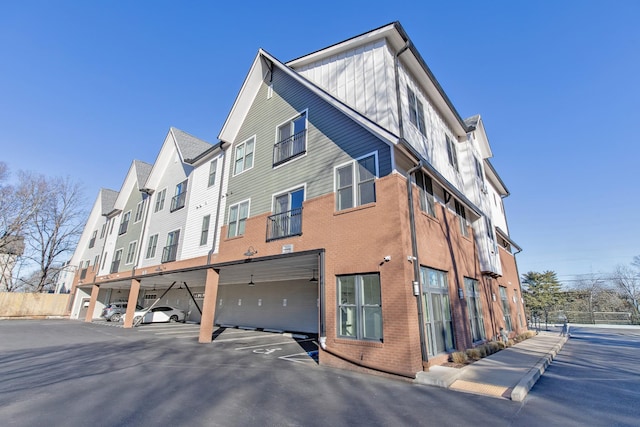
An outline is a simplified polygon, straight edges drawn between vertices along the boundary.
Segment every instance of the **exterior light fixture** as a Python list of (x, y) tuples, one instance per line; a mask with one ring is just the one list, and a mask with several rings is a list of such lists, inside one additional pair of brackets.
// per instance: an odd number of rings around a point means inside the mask
[(249, 246), (249, 247), (245, 253), (244, 252), (244, 256), (249, 257), (250, 257), (258, 253), (258, 252), (253, 246)]
[(248, 286), (252, 287), (256, 285), (255, 284), (253, 281), (253, 274), (251, 274), (251, 278), (249, 284), (248, 282)]
[(316, 278), (316, 271), (315, 268), (313, 271), (312, 278), (308, 281), (311, 282), (317, 283), (318, 282), (318, 278)]

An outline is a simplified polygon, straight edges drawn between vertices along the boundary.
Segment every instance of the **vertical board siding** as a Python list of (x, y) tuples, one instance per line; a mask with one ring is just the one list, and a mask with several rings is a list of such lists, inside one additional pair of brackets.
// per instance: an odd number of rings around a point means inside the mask
[[(334, 166), (374, 151), (378, 151), (380, 176), (387, 175), (392, 171), (390, 146), (383, 142), (308, 90), (303, 86), (276, 69), (273, 76), (273, 98), (267, 99), (267, 85), (263, 84), (256, 97), (241, 128), (233, 146), (229, 150), (229, 156), (233, 159), (236, 145), (255, 135), (254, 167), (233, 177), (233, 160), (229, 160), (229, 183), (227, 207), (245, 199), (251, 198), (250, 216), (272, 211), (272, 195), (297, 185), (306, 184), (305, 200), (333, 192)], [(273, 147), (276, 142), (276, 127), (303, 110), (308, 110), (307, 151), (305, 155), (274, 168), (272, 164)], [(229, 220), (225, 213), (225, 224)]]

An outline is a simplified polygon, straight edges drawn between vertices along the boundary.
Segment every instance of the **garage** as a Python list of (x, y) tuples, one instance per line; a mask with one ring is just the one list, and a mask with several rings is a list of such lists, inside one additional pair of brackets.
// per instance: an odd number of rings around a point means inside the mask
[(318, 298), (319, 293), (318, 264), (318, 252), (292, 255), (258, 258), (250, 258), (234, 263), (214, 266), (220, 275), (218, 294), (215, 312), (215, 324), (222, 326), (255, 328), (282, 331), (315, 333), (319, 331)]

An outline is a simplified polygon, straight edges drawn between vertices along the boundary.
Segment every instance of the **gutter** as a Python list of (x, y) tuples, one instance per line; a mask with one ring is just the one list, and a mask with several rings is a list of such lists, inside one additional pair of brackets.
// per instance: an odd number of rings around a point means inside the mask
[(222, 199), (223, 195), (222, 194), (223, 185), (225, 181), (225, 169), (227, 157), (225, 151), (224, 146), (225, 142), (221, 141), (217, 145), (223, 153), (222, 158), (222, 165), (220, 177), (220, 189), (218, 193), (218, 200), (216, 210), (216, 214), (212, 246), (207, 256), (207, 265), (211, 264), (211, 258), (215, 250), (218, 237), (218, 233), (220, 221), (220, 211)]

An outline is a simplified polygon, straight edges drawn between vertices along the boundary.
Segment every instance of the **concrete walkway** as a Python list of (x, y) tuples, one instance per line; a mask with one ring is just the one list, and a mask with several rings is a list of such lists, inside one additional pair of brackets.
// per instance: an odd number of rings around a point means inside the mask
[(428, 372), (420, 372), (415, 379), (415, 383), (443, 387), (458, 391), (480, 394), (494, 397), (510, 399), (518, 402), (523, 401), (530, 390), (566, 342), (567, 338), (553, 332), (541, 332), (533, 337), (462, 368), (455, 368), (440, 366), (431, 367)]

